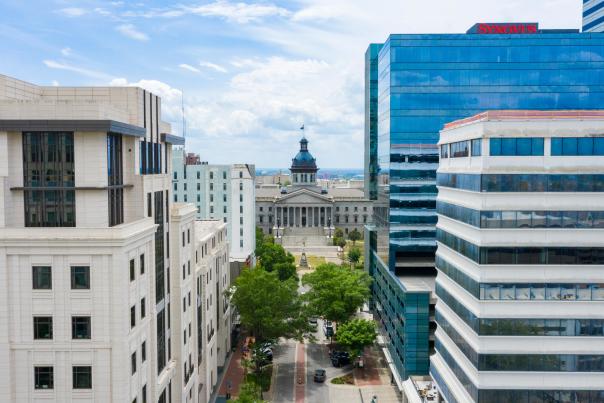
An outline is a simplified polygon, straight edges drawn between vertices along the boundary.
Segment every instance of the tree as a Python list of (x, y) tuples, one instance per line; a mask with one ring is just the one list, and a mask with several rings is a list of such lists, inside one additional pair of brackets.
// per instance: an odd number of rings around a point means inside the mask
[(260, 227), (256, 227), (256, 244), (255, 255), (258, 257), (262, 255), (265, 247), (266, 247), (266, 245), (274, 244), (274, 239), (269, 235), (265, 235)]
[(375, 322), (371, 320), (361, 319), (353, 319), (338, 326), (336, 337), (337, 342), (347, 350), (349, 351), (352, 356), (357, 356), (361, 354), (365, 347), (371, 345), (375, 342), (377, 335)]
[(346, 267), (330, 263), (318, 265), (314, 271), (303, 276), (302, 281), (304, 285), (308, 285), (310, 289), (304, 296), (309, 314), (320, 316), (335, 322), (343, 322), (349, 319), (369, 298), (371, 279), (365, 271), (353, 271)]
[(357, 247), (352, 247), (348, 252), (348, 260), (350, 261), (351, 265), (355, 265), (359, 262), (362, 255), (361, 250)]
[(239, 395), (235, 402), (246, 403), (261, 403), (265, 402), (261, 397), (261, 387), (254, 382), (250, 380), (246, 379), (244, 383), (240, 387)]
[(332, 239), (333, 246), (339, 246), (340, 244), (340, 242), (341, 238), (339, 237), (334, 236)]
[(270, 273), (258, 266), (254, 269), (245, 269), (235, 281), (235, 285), (227, 293), (240, 315), (242, 325), (255, 337), (257, 342), (283, 337), (301, 340), (311, 331), (300, 297), (297, 291), (298, 283), (293, 279), (281, 282), (276, 273)]
[(343, 238), (344, 236), (344, 234), (341, 228), (336, 228), (334, 232), (334, 238)]
[(258, 256), (261, 266), (268, 272), (277, 272), (280, 280), (284, 281), (295, 276), (296, 272), (295, 259), (293, 255), (285, 250), (281, 245), (270, 243), (265, 243), (262, 248), (261, 254)]
[(339, 246), (343, 248), (346, 246), (346, 240), (342, 237), (343, 238), (338, 238), (338, 242), (337, 246)]
[(353, 246), (356, 242), (356, 241), (360, 240), (362, 237), (361, 233), (355, 228), (348, 234), (348, 239), (352, 241), (353, 242)]

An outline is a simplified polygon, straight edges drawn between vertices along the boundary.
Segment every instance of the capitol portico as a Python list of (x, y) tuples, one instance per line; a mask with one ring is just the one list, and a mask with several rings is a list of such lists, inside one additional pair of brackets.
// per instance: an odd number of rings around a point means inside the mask
[(285, 187), (261, 187), (256, 190), (256, 224), (266, 233), (275, 233), (278, 229), (287, 234), (293, 235), (302, 232), (301, 228), (315, 228), (317, 234), (327, 235), (336, 228), (341, 228), (346, 234), (356, 228), (363, 233), (363, 225), (371, 222), (372, 212), (372, 202), (366, 199), (362, 190), (354, 188), (337, 188), (323, 189), (317, 186), (317, 173), (318, 169), (315, 159), (308, 150), (308, 141), (305, 137), (300, 142), (300, 150), (294, 158), (290, 169), (291, 173), (292, 185)]

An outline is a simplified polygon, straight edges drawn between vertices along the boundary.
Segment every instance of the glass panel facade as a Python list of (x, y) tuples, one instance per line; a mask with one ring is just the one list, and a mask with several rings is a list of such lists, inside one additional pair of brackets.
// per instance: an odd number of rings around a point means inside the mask
[(604, 175), (593, 174), (569, 175), (512, 174), (473, 174), (439, 173), (437, 176), (437, 186), (454, 188), (478, 192), (604, 192)]
[(124, 219), (123, 204), (124, 204), (123, 179), (122, 137), (120, 134), (110, 133), (107, 136), (107, 153), (108, 183), (109, 226), (114, 226), (123, 223)]
[(604, 155), (604, 137), (566, 137), (562, 138), (551, 138), (551, 156), (600, 156)]
[(73, 134), (72, 132), (23, 132), (23, 156), (25, 227), (75, 227), (75, 189)]
[(544, 156), (544, 138), (508, 138), (490, 138), (489, 142), (490, 152), (491, 156)]
[(378, 260), (373, 260), (372, 273), (374, 280), (372, 286), (373, 304), (375, 308), (376, 316), (386, 337), (388, 348), (398, 372), (403, 379), (413, 375), (428, 375), (430, 350), (429, 341), (429, 314), (429, 292), (407, 292), (397, 277)]

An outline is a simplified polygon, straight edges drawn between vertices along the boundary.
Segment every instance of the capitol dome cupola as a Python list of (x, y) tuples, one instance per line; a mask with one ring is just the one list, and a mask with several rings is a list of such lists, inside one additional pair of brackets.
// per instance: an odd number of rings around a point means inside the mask
[(290, 170), (292, 175), (292, 184), (295, 186), (316, 186), (316, 173), (318, 170), (315, 159), (308, 150), (308, 141), (304, 136), (300, 141), (300, 149), (296, 156), (293, 158)]

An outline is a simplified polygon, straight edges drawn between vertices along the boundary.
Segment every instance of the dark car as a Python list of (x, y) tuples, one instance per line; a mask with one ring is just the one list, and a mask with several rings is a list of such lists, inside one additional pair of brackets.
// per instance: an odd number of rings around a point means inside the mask
[(314, 378), (314, 382), (318, 382), (320, 383), (325, 382), (326, 378), (326, 373), (325, 369), (316, 369), (315, 371)]
[(331, 361), (333, 366), (338, 367), (349, 365), (351, 362), (350, 356), (347, 352), (341, 351), (335, 351), (330, 354)]

